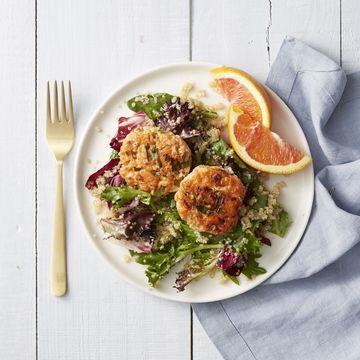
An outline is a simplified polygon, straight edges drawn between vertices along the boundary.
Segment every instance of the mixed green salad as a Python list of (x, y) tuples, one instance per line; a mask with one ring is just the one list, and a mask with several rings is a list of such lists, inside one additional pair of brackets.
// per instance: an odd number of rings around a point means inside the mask
[[(117, 133), (109, 144), (112, 150), (108, 163), (89, 177), (86, 186), (95, 198), (109, 208), (107, 216), (103, 217), (100, 221), (107, 239), (116, 239), (130, 248), (130, 255), (138, 263), (144, 265), (146, 276), (150, 285), (154, 287), (168, 274), (173, 267), (181, 262), (182, 268), (177, 274), (174, 286), (178, 291), (183, 291), (191, 281), (205, 275), (220, 271), (224, 277), (239, 285), (240, 273), (251, 279), (266, 272), (259, 264), (262, 246), (271, 246), (271, 240), (265, 235), (269, 232), (283, 237), (291, 223), (288, 213), (282, 208), (278, 200), (281, 184), (277, 184), (270, 190), (265, 187), (261, 174), (245, 165), (221, 137), (221, 132), (217, 125), (218, 113), (196, 102), (165, 93), (138, 95), (127, 102), (128, 108), (134, 112), (132, 116), (119, 118)], [(240, 179), (246, 190), (241, 206), (238, 210), (238, 222), (227, 233), (218, 235), (195, 230), (179, 216), (173, 192), (167, 194), (146, 192), (135, 186), (130, 186), (120, 174), (121, 164), (119, 153), (126, 137), (134, 130), (146, 126), (154, 126), (165, 132), (170, 132), (181, 137), (191, 150), (192, 158), (190, 171), (200, 165), (218, 166)], [(149, 152), (150, 161), (155, 155)]]

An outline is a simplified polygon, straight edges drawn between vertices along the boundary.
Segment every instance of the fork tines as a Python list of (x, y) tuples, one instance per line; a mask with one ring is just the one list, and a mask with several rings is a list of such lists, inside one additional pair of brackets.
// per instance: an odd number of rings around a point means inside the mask
[(69, 80), (68, 85), (68, 114), (67, 112), (65, 100), (64, 82), (61, 80), (61, 117), (59, 117), (58, 92), (57, 80), (54, 82), (53, 93), (53, 111), (51, 111), (50, 88), (49, 80), (47, 83), (47, 122), (63, 122), (67, 121), (72, 123), (74, 121), (73, 108), (72, 98), (71, 83)]

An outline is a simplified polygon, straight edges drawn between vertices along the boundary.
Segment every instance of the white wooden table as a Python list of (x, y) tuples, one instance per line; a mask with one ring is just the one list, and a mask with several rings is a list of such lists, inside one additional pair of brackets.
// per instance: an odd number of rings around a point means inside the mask
[(44, 141), (45, 80), (72, 79), (76, 113), (76, 131), (79, 136), (95, 108), (124, 81), (139, 72), (163, 63), (193, 60), (201, 60), (240, 66), (263, 81), (285, 35), (293, 35), (318, 48), (343, 65), (348, 73), (360, 68), (360, 2), (356, 0), (106, 0), (0, 0), (0, 109), (1, 119), (0, 142), (1, 171), (0, 284), (0, 360), (57, 360), (174, 359), (214, 360), (222, 359), (189, 309), (190, 305), (167, 302), (140, 292), (123, 282), (95, 251), (85, 233), (74, 205), (73, 182), (73, 164), (77, 143), (65, 165), (69, 289), (67, 297), (56, 298), (49, 295), (49, 269), (55, 188), (55, 162)]

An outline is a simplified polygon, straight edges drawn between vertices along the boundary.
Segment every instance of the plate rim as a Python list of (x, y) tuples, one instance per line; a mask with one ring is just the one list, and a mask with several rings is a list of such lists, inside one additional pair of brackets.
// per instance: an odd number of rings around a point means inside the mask
[[(274, 266), (274, 270), (270, 273), (264, 274), (261, 279), (252, 286), (245, 290), (235, 294), (220, 296), (214, 299), (206, 300), (193, 300), (189, 301), (181, 298), (177, 299), (160, 292), (153, 292), (150, 288), (142, 286), (123, 274), (99, 247), (87, 226), (83, 212), (80, 203), (80, 190), (77, 185), (80, 185), (79, 173), (80, 169), (80, 155), (82, 151), (83, 144), (95, 119), (104, 107), (104, 105), (112, 101), (122, 89), (137, 81), (143, 77), (150, 75), (155, 72), (168, 69), (173, 67), (188, 66), (218, 67), (226, 66), (210, 62), (196, 61), (186, 61), (182, 62), (173, 62), (164, 64), (141, 72), (134, 76), (129, 78), (123, 82), (105, 98), (92, 114), (85, 126), (79, 138), (78, 146), (76, 150), (74, 165), (73, 184), (75, 196), (77, 212), (81, 219), (82, 225), (96, 250), (117, 274), (125, 282), (146, 293), (166, 300), (184, 303), (207, 303), (229, 299), (247, 292), (257, 287), (277, 273), (280, 269), (289, 259), (301, 242), (305, 231), (308, 225), (313, 206), (314, 200), (315, 183), (314, 176), (314, 168), (313, 161), (310, 165), (311, 176), (309, 208), (304, 219), (304, 224), (300, 230), (299, 240), (295, 242), (292, 246), (288, 248), (286, 254), (282, 260)], [(282, 103), (295, 119), (305, 139), (307, 151), (311, 157), (311, 150), (309, 146), (307, 138), (296, 117), (288, 106), (275, 92), (262, 82), (259, 82), (276, 97), (278, 101)]]

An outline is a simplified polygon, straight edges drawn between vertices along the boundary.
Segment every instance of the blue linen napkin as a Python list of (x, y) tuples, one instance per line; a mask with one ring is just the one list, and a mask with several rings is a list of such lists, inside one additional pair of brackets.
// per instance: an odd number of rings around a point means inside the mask
[[(284, 41), (266, 82), (289, 106), (297, 118), (308, 140), (313, 157), (316, 176), (315, 181), (315, 198), (310, 221), (299, 246), (283, 267), (262, 285), (240, 296), (220, 302), (193, 305), (196, 314), (209, 336), (225, 359), (258, 360), (345, 360), (360, 359), (360, 243), (360, 151), (360, 72), (346, 76), (340, 66), (321, 53), (294, 38), (288, 37)], [(335, 189), (332, 197), (328, 192), (331, 188)]]

